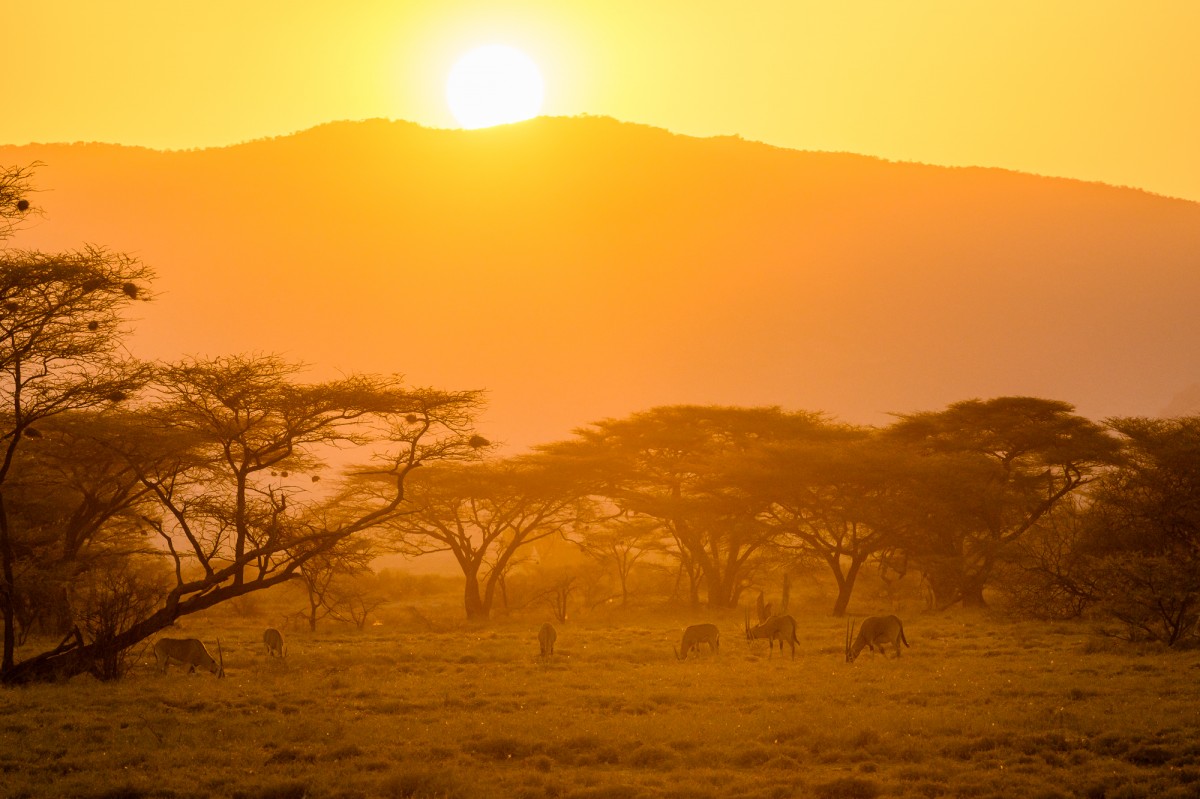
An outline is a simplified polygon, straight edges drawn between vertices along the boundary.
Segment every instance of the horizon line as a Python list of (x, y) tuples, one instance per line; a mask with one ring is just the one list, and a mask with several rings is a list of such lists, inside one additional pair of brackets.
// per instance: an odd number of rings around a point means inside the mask
[(471, 135), (485, 135), (490, 131), (539, 122), (597, 120), (662, 132), (675, 136), (703, 141), (728, 139), (788, 152), (854, 156), (892, 164), (913, 165), (947, 169), (983, 169), (1054, 180), (1062, 180), (1138, 192), (1159, 198), (1200, 205), (1200, 200), (1162, 193), (1138, 186), (1111, 183), (1097, 179), (1032, 172), (1005, 166), (961, 163), (943, 163), (891, 158), (880, 155), (844, 150), (807, 149), (748, 138), (739, 133), (703, 135), (681, 132), (648, 123), (621, 119), (609, 115), (582, 113), (574, 115), (539, 115), (521, 120), (478, 128), (440, 127), (402, 118), (372, 117), (357, 119), (337, 119), (320, 122), (284, 133), (271, 134), (219, 144), (209, 144), (186, 147), (164, 147), (99, 140), (0, 142), (0, 149), (11, 148), (72, 146), (103, 146), (136, 149), (165, 154), (202, 152), (212, 150), (222, 150), (294, 137), (325, 127), (379, 122), (404, 125), (432, 132)]

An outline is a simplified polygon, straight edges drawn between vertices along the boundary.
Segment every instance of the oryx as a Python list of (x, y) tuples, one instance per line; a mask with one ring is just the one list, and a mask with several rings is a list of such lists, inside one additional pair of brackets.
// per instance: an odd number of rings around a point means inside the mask
[(153, 648), (158, 668), (161, 672), (166, 673), (168, 665), (173, 661), (190, 667), (189, 673), (194, 672), (198, 666), (220, 677), (224, 677), (223, 656), (218, 638), (218, 648), (220, 662), (214, 659), (200, 640), (195, 638), (178, 639), (172, 638), (162, 638), (155, 642)]
[(909, 646), (904, 634), (902, 622), (896, 615), (883, 617), (869, 617), (863, 620), (858, 628), (858, 634), (855, 638), (853, 622), (848, 622), (845, 643), (845, 655), (847, 663), (853, 662), (864, 648), (869, 648), (874, 652), (878, 646), (878, 651), (885, 654), (883, 645), (894, 644), (896, 651), (896, 658), (900, 657), (900, 643)]
[(748, 641), (764, 638), (769, 640), (769, 660), (773, 650), (774, 642), (778, 640), (781, 653), (785, 642), (790, 645), (792, 660), (795, 656), (795, 648), (798, 641), (796, 634), (796, 623), (793, 617), (789, 615), (772, 616), (752, 629), (749, 624), (749, 610), (746, 611), (745, 628), (746, 636)]
[(714, 624), (689, 625), (684, 631), (680, 649), (675, 649), (675, 653), (678, 660), (685, 660), (693, 649), (699, 653), (699, 644), (705, 643), (709, 645), (710, 651), (716, 653), (719, 649), (719, 630)]
[(272, 628), (268, 628), (263, 635), (263, 642), (266, 648), (268, 656), (276, 656), (283, 657), (284, 653), (284, 649), (283, 636), (279, 630)]
[(554, 646), (557, 636), (556, 629), (548, 622), (543, 624), (539, 630), (538, 637), (541, 657), (548, 657), (554, 654)]

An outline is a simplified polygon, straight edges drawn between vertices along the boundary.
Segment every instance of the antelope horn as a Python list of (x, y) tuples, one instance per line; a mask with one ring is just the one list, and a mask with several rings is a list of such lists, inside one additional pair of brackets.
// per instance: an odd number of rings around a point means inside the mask
[(219, 658), (219, 664), (218, 677), (222, 679), (225, 675), (223, 665), (223, 653), (221, 645), (219, 638), (217, 638), (217, 642)]

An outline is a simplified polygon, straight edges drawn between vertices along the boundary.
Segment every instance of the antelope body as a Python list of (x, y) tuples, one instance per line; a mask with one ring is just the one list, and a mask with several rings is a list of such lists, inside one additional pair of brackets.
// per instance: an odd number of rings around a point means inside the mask
[(780, 615), (771, 617), (751, 629), (749, 623), (749, 613), (747, 610), (746, 623), (746, 636), (748, 641), (765, 638), (769, 640), (769, 660), (773, 651), (775, 641), (779, 642), (781, 656), (784, 643), (788, 643), (791, 648), (791, 657), (795, 659), (795, 648), (798, 641), (796, 634), (796, 623), (793, 617), (789, 615)]
[(268, 656), (276, 656), (283, 657), (284, 651), (283, 636), (279, 630), (272, 628), (268, 628), (263, 635), (263, 642), (266, 648)]
[(896, 615), (883, 617), (869, 617), (863, 620), (858, 629), (858, 636), (854, 637), (853, 624), (848, 625), (846, 640), (846, 662), (853, 662), (865, 647), (875, 651), (877, 646), (879, 652), (886, 654), (884, 648), (886, 644), (895, 645), (896, 657), (900, 658), (900, 645), (902, 641), (905, 647), (909, 646), (904, 634), (902, 622)]
[(176, 639), (172, 638), (162, 638), (155, 642), (153, 647), (158, 669), (166, 674), (167, 668), (172, 661), (189, 666), (189, 674), (199, 667), (224, 678), (223, 661), (223, 654), (220, 663), (214, 659), (200, 640), (195, 638)]
[(719, 649), (719, 632), (717, 627), (712, 624), (689, 625), (684, 631), (680, 649), (676, 649), (675, 653), (678, 660), (685, 660), (693, 649), (699, 652), (699, 644), (708, 643), (710, 651), (716, 653)]
[(541, 656), (546, 657), (553, 655), (555, 641), (557, 636), (555, 628), (548, 622), (542, 625), (538, 634), (538, 638)]

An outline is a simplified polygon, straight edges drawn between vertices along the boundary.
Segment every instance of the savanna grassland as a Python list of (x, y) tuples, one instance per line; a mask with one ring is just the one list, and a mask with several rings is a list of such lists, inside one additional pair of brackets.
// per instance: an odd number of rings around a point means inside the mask
[[(615, 614), (559, 625), (557, 652), (543, 662), (535, 638), (541, 618), (506, 619), (481, 627), (396, 621), (364, 630), (330, 626), (316, 633), (290, 632), (286, 660), (268, 659), (260, 642), (264, 622), (226, 613), (187, 621), (182, 632), (212, 642), (220, 634), (228, 676), (154, 672), (148, 647), (125, 680), (104, 685), (87, 676), (62, 684), (0, 690), (0, 794), (9, 797), (233, 797), (285, 799), (304, 797), (875, 797), (1179, 797), (1200, 795), (1200, 653), (1138, 648), (1097, 637), (1084, 625), (1016, 623), (977, 614), (905, 614), (910, 647), (898, 661), (865, 652), (854, 665), (842, 662), (843, 623), (814, 610), (794, 612), (802, 626), (796, 659), (768, 655), (766, 642), (746, 643), (737, 614)], [(723, 631), (720, 652), (677, 662), (672, 652), (685, 624), (715, 620)]]

